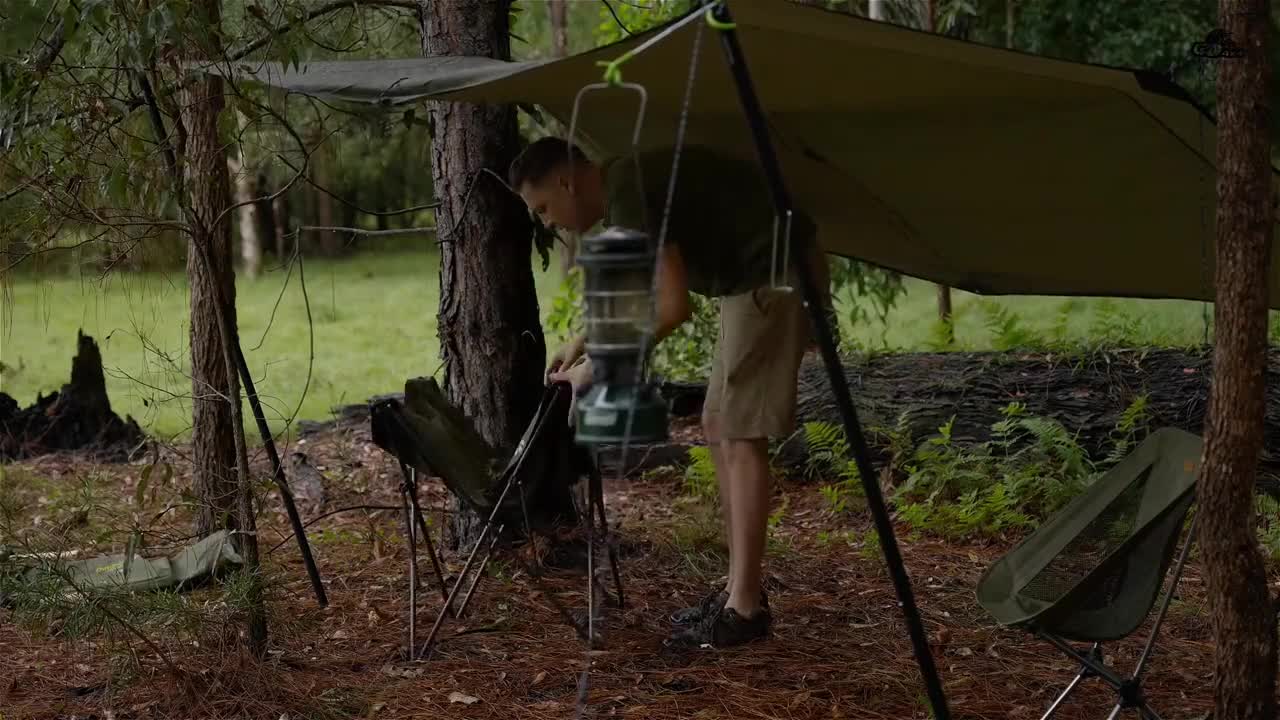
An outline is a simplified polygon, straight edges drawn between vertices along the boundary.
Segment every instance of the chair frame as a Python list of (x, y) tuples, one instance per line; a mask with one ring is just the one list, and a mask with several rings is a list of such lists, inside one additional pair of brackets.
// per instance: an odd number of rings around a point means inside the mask
[[(401, 489), (406, 518), (405, 531), (409, 549), (409, 631), (407, 655), (409, 660), (431, 659), (438, 634), (451, 609), (456, 620), (463, 616), (491, 558), (506, 525), (499, 517), (507, 497), (514, 489), (520, 499), (521, 518), (527, 536), (532, 537), (530, 518), (524, 502), (524, 462), (541, 430), (551, 415), (548, 407), (533, 419), (525, 440), (518, 445), (499, 479), (502, 484), (502, 491), (490, 510), (461, 570), (451, 587), (447, 587), (418, 502), (416, 469), (406, 464), (396, 449), (382, 448), (398, 460), (403, 477)], [(605, 539), (616, 593), (612, 603), (619, 608), (624, 607), (623, 587), (615, 544), (612, 540), (607, 520), (598, 457), (593, 455), (586, 472), (586, 513), (579, 512), (580, 521), (585, 523), (587, 546), (587, 619), (584, 628), (552, 593), (543, 593), (562, 617), (590, 647), (596, 647), (599, 641), (594, 625), (597, 613), (594, 600), (596, 587), (602, 585), (596, 577), (595, 561), (597, 532)], [(421, 648), (416, 645), (418, 532), (425, 540), (444, 602)], [(539, 570), (518, 551), (513, 554), (539, 588), (543, 589)], [(456, 598), (473, 569), (477, 556), (488, 539), (487, 547), (457, 608), (453, 610)], [(392, 406), (396, 401), (383, 401), (374, 405)], [(374, 406), (370, 421), (382, 409)], [(609, 592), (601, 586), (602, 593), (607, 597)]]
[(1182, 576), (1190, 549), (1194, 542), (1198, 514), (1193, 514), (1177, 562), (1170, 575), (1169, 587), (1162, 601), (1146, 643), (1132, 674), (1126, 677), (1105, 664), (1101, 650), (1102, 642), (1095, 642), (1087, 652), (1082, 652), (1061, 637), (1038, 628), (1031, 628), (1035, 635), (1050, 643), (1081, 665), (1079, 672), (1048, 708), (1040, 720), (1049, 720), (1085, 679), (1097, 677), (1112, 687), (1120, 698), (1106, 720), (1116, 720), (1124, 710), (1136, 709), (1144, 720), (1162, 720), (1147, 702), (1141, 683), (1143, 674), (1154, 651), (1154, 646)]

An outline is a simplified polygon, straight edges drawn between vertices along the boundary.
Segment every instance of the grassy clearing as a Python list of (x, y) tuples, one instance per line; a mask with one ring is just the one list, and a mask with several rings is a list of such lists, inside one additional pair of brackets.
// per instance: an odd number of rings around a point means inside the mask
[[(405, 378), (435, 373), (440, 365), (436, 324), (438, 300), (438, 253), (396, 251), (362, 254), (341, 261), (307, 260), (301, 267), (272, 269), (253, 282), (238, 278), (237, 305), (242, 344), (271, 425), (278, 431), (296, 411), (298, 419), (325, 420), (333, 407), (402, 389)], [(180, 438), (188, 433), (190, 421), (188, 286), (180, 270), (159, 273), (113, 274), (106, 277), (21, 277), (8, 281), (0, 324), (0, 388), (24, 406), (68, 381), (78, 328), (98, 340), (104, 357), (108, 390), (115, 412), (132, 415), (147, 431)], [(556, 268), (541, 273), (540, 266), (534, 269), (541, 296), (550, 297), (559, 279)], [(305, 274), (305, 299), (300, 279)]]
[[(302, 268), (273, 268), (253, 283), (239, 278), (237, 303), (242, 340), (273, 429), (280, 430), (291, 416), (316, 421), (330, 416), (331, 408), (402, 388), (405, 378), (435, 373), (440, 365), (435, 320), (438, 301), (438, 254), (433, 251), (402, 249), (359, 254), (343, 260), (308, 260)], [(190, 419), (187, 286), (181, 270), (109, 275), (15, 276), (5, 280), (3, 310), (0, 317), (0, 389), (25, 405), (66, 383), (78, 327), (96, 338), (102, 348), (114, 410), (134, 417), (147, 431), (180, 439), (187, 434)], [(961, 349), (998, 347), (1001, 333), (991, 330), (990, 307), (1014, 310), (1019, 326), (1045, 336), (1064, 323), (1066, 340), (1083, 342), (1103, 332), (1141, 344), (1184, 345), (1200, 344), (1204, 336), (1203, 304), (1187, 302), (1023, 297), (990, 299), (953, 291), (956, 335)], [(843, 328), (844, 336), (869, 349), (917, 350), (929, 347), (936, 319), (934, 288), (930, 283), (910, 281), (907, 294), (883, 323)], [(555, 262), (547, 272), (534, 266), (540, 306), (545, 318), (561, 283)], [(304, 300), (299, 270), (305, 272), (307, 293)], [(314, 337), (308, 327), (308, 301)], [(314, 341), (314, 362), (308, 361)]]

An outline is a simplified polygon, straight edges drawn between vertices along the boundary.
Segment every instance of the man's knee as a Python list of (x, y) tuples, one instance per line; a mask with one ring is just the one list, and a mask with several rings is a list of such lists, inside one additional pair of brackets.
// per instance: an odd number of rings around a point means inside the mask
[(733, 465), (746, 464), (768, 467), (768, 438), (743, 438), (726, 440), (723, 444), (727, 460)]
[(720, 442), (721, 434), (721, 424), (717, 413), (704, 410), (701, 417), (701, 423), (704, 437), (708, 444), (716, 444)]

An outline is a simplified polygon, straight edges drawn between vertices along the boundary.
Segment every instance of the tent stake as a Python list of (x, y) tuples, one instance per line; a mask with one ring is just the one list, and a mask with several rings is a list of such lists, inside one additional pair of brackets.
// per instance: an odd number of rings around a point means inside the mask
[[(896, 542), (892, 524), (873, 468), (867, 443), (859, 422), (814, 276), (807, 243), (791, 243), (791, 251), (804, 298), (828, 375), (832, 390), (865, 492), (888, 569), (894, 584), (910, 634), (916, 658), (924, 680), (935, 720), (949, 720), (950, 716), (941, 682), (936, 669), (919, 612), (914, 600), (909, 578)], [(718, 0), (708, 19), (719, 32), (728, 65), (735, 83), (778, 214), (782, 216), (793, 209), (766, 126), (765, 119), (746, 66), (746, 62), (735, 32), (726, 0)]]

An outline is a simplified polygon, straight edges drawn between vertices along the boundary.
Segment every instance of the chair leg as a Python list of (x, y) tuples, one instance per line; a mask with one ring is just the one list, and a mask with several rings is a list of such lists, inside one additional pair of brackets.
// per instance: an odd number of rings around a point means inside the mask
[(1076, 676), (1052, 704), (1046, 712), (1041, 718), (1041, 720), (1049, 720), (1066, 700), (1076, 689), (1081, 681), (1090, 675), (1090, 669), (1086, 666), (1082, 666), (1080, 670)]
[(1132, 676), (1134, 682), (1139, 681), (1143, 673), (1153, 651), (1157, 636), (1160, 630), (1183, 572), (1195, 536), (1194, 534), (1199, 516), (1197, 512), (1192, 518), (1185, 541), (1172, 576), (1169, 589), (1164, 598), (1160, 609), (1153, 624), (1152, 630)]
[(617, 595), (616, 605), (619, 609), (625, 606), (622, 582), (615, 543), (611, 541), (605, 508), (602, 477), (598, 471), (594, 468), (588, 478), (590, 499), (589, 504), (594, 505), (598, 514), (601, 534), (606, 546), (611, 570)]

